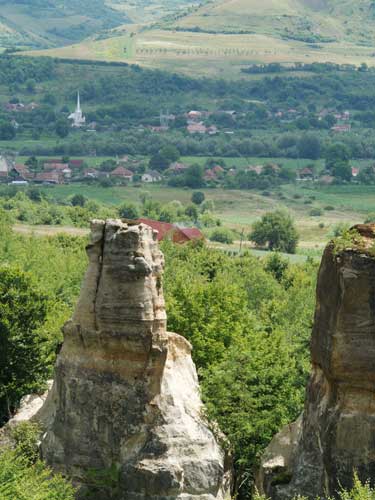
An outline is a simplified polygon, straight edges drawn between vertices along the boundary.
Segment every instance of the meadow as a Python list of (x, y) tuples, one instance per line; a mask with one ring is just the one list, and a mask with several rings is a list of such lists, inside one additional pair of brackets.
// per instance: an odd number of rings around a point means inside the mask
[[(213, 200), (215, 207), (215, 216), (221, 220), (223, 226), (231, 228), (239, 233), (243, 231), (245, 242), (254, 222), (269, 210), (282, 209), (289, 211), (295, 220), (300, 236), (299, 248), (303, 252), (316, 249), (321, 249), (332, 236), (335, 228), (338, 224), (346, 224), (350, 225), (363, 222), (369, 214), (375, 213), (375, 186), (362, 186), (358, 185), (318, 187), (314, 184), (299, 183), (301, 184), (285, 185), (276, 191), (264, 192), (253, 190), (201, 189), (205, 194), (206, 199)], [(128, 186), (117, 186), (105, 188), (95, 185), (72, 184), (52, 187), (43, 185), (40, 189), (53, 198), (61, 202), (70, 198), (73, 194), (80, 193), (91, 200), (95, 200), (108, 206), (118, 206), (124, 202), (139, 203), (141, 195), (146, 191), (150, 194), (151, 198), (164, 204), (178, 199), (185, 205), (190, 202), (192, 192), (190, 189), (166, 187), (157, 185), (149, 185), (140, 187)], [(309, 215), (312, 209), (320, 209), (320, 215), (316, 216)], [(239, 242), (235, 242), (233, 249), (238, 247)]]

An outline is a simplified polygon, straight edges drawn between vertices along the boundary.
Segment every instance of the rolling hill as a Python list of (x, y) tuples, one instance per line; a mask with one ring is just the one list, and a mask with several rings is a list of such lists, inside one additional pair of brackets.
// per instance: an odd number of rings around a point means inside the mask
[(261, 0), (217, 0), (197, 9), (193, 13), (179, 18), (169, 23), (165, 23), (164, 28), (186, 31), (217, 33), (229, 33), (233, 34), (250, 33), (279, 37), (283, 39), (297, 40), (312, 43), (345, 41), (372, 45), (375, 33), (375, 2), (371, 0)]
[(40, 48), (46, 48), (66, 45), (81, 41), (90, 36), (104, 36), (103, 32), (110, 36), (108, 30), (125, 24), (152, 21), (177, 10), (182, 6), (193, 3), (195, 0), (0, 0), (0, 47), (7, 48), (19, 47)]

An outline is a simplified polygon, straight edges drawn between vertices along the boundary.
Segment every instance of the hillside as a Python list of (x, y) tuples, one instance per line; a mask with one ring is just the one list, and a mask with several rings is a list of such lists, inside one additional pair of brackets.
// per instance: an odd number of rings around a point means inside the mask
[(185, 0), (88, 0), (0, 0), (0, 47), (6, 48), (11, 47), (46, 48), (66, 45), (81, 41), (92, 35), (103, 36), (103, 32), (122, 25), (137, 22), (148, 22), (176, 11), (181, 7), (194, 2)]
[[(197, 7), (190, 7), (187, 13), (171, 11), (169, 15), (147, 26), (132, 26), (131, 34), (126, 27), (110, 31), (110, 37), (91, 38), (77, 44), (37, 54), (68, 58), (121, 61), (138, 64), (148, 67), (178, 71), (191, 75), (218, 76), (226, 78), (238, 77), (243, 67), (261, 63), (330, 62), (359, 65), (364, 62), (370, 66), (375, 65), (373, 42), (375, 35), (375, 4), (369, 0), (265, 0), (261, 3), (257, 0), (216, 0)], [(122, 5), (120, 0), (116, 8)]]
[(321, 42), (346, 41), (358, 43), (371, 42), (375, 33), (375, 4), (370, 0), (265, 0), (261, 2), (257, 0), (218, 0), (196, 9), (193, 13), (179, 18), (162, 26), (165, 28), (192, 31), (200, 31), (214, 33), (253, 33), (309, 42)]

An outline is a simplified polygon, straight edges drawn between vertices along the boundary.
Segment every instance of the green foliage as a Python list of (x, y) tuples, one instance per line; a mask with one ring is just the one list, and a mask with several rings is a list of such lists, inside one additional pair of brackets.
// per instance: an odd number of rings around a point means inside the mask
[(259, 246), (263, 246), (268, 244), (269, 249), (290, 253), (295, 253), (298, 240), (298, 234), (293, 222), (289, 214), (282, 211), (278, 210), (273, 212), (269, 212), (262, 216), (261, 220), (257, 222), (253, 225), (253, 229), (249, 237), (253, 241)]
[(56, 126), (55, 127), (56, 133), (60, 138), (64, 138), (68, 136), (69, 135), (70, 127), (68, 122), (64, 119), (61, 119), (56, 122)]
[(321, 216), (323, 215), (323, 211), (319, 208), (315, 207), (316, 208), (312, 208), (309, 212), (309, 215), (313, 217)]
[(219, 424), (220, 428), (224, 429), (233, 444), (236, 459), (235, 463), (237, 474), (241, 476), (255, 465), (261, 452), (281, 426), (289, 422), (292, 415), (297, 415), (302, 405), (303, 397), (295, 382), (298, 378), (298, 372), (293, 353), (283, 332), (276, 330), (268, 334), (253, 320), (244, 329), (241, 340), (239, 340), (227, 350), (221, 362), (215, 363), (203, 373), (203, 393), (209, 413)]
[(20, 399), (24, 395), (40, 388), (46, 376), (46, 368), (43, 362), (42, 349), (43, 339), (37, 334), (38, 330), (45, 320), (47, 313), (47, 298), (33, 282), (30, 276), (15, 268), (7, 267), (0, 267), (0, 396), (0, 421), (4, 421), (16, 407)]
[(74, 206), (84, 207), (87, 201), (86, 197), (80, 193), (76, 193), (78, 194), (73, 195), (71, 199), (71, 203), (73, 207)]
[(38, 424), (26, 421), (25, 422), (21, 422), (14, 426), (11, 431), (11, 437), (15, 443), (15, 449), (17, 456), (23, 457), (26, 462), (31, 465), (37, 461), (39, 454), (38, 447), (38, 443), (41, 434), (41, 430)]
[(110, 468), (100, 469), (92, 469), (88, 471), (86, 480), (88, 486), (88, 490), (85, 497), (88, 500), (95, 500), (100, 493), (101, 497), (104, 494), (108, 495), (108, 498), (117, 498), (121, 494), (120, 471), (118, 466), (114, 464)]
[(264, 267), (267, 272), (271, 273), (278, 282), (281, 283), (285, 277), (287, 271), (289, 267), (289, 261), (281, 256), (277, 253), (273, 253), (266, 259)]
[(313, 160), (320, 158), (321, 154), (321, 142), (318, 136), (311, 134), (305, 134), (299, 139), (297, 147), (298, 147), (299, 156), (302, 158), (315, 159)]
[(347, 229), (344, 228), (333, 241), (334, 254), (338, 254), (343, 251), (347, 249), (361, 249), (365, 250), (364, 242), (363, 238), (360, 234), (355, 228)]
[(42, 462), (38, 461), (34, 464), (30, 465), (29, 461), (19, 454), (17, 451), (6, 450), (0, 452), (0, 499), (5, 500), (74, 500), (74, 489), (62, 476), (53, 474)]
[(199, 191), (196, 191), (192, 193), (191, 199), (192, 203), (193, 203), (197, 205), (201, 205), (205, 200), (205, 195), (203, 192)]
[(212, 231), (210, 235), (210, 240), (213, 241), (228, 244), (232, 244), (234, 240), (234, 236), (232, 231), (226, 228), (217, 228)]
[(227, 256), (220, 252), (208, 248), (177, 247), (166, 241), (162, 246), (166, 256), (165, 290), (169, 328), (182, 334), (193, 344), (193, 358), (198, 367), (203, 395), (209, 416), (217, 421), (226, 434), (234, 453), (237, 487), (241, 493), (241, 498), (245, 498), (250, 489), (253, 467), (264, 447), (283, 424), (296, 418), (301, 411), (309, 365), (308, 346), (313, 313), (316, 267), (313, 263), (302, 266), (288, 265), (277, 257), (271, 257), (264, 262), (247, 255), (240, 257)]
[(135, 219), (139, 218), (139, 211), (136, 205), (135, 205), (131, 203), (123, 203), (119, 208), (119, 214), (121, 218), (130, 219)]

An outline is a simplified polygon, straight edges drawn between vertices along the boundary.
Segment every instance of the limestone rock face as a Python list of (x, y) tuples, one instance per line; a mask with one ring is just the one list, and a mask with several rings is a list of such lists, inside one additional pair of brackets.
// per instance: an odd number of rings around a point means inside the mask
[[(348, 244), (349, 248), (335, 252), (332, 244), (328, 245), (324, 253), (318, 277), (316, 311), (311, 343), (312, 372), (306, 393), (302, 429), (297, 442), (290, 442), (288, 453), (295, 457), (290, 467), (284, 469), (292, 478), (287, 486), (278, 483), (277, 475), (279, 471), (277, 465), (259, 473), (258, 487), (261, 491), (268, 490), (273, 498), (290, 498), (297, 493), (311, 497), (333, 495), (342, 487), (351, 487), (353, 471), (357, 471), (360, 479), (375, 482), (375, 258), (372, 251), (375, 240), (375, 226), (355, 226), (360, 235), (360, 243)], [(277, 457), (270, 447), (266, 455), (268, 462)], [(268, 488), (273, 475), (273, 488)], [(269, 479), (264, 480), (266, 471)], [(275, 439), (280, 440), (281, 433)]]
[[(163, 256), (158, 247), (157, 234), (145, 224), (130, 226), (118, 220), (98, 221), (92, 223), (91, 243), (88, 247), (89, 264), (76, 310), (72, 318), (64, 327), (64, 343), (56, 364), (54, 385), (47, 399), (43, 420), (49, 422), (42, 444), (42, 455), (54, 469), (70, 476), (79, 487), (82, 498), (94, 472), (109, 471), (112, 483), (111, 492), (115, 500), (222, 500), (228, 498), (228, 478), (224, 454), (203, 418), (197, 375), (191, 356), (191, 346), (184, 338), (166, 330), (166, 317), (162, 287)], [(96, 494), (95, 499), (109, 498), (105, 488)]]

